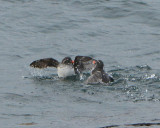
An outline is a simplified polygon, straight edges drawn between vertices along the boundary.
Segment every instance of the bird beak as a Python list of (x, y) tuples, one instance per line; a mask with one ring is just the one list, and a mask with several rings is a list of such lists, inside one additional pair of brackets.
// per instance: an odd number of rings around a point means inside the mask
[(95, 64), (96, 64), (96, 61), (94, 59), (92, 63)]

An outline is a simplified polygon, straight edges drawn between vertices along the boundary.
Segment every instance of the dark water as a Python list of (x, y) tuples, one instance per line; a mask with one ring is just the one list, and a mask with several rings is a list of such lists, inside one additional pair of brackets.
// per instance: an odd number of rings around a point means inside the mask
[[(118, 125), (121, 127), (126, 124), (145, 123), (160, 123), (160, 29), (160, 0), (0, 0), (0, 73), (0, 126), (4, 128), (20, 128), (24, 127), (37, 128), (96, 128), (113, 125)], [(86, 86), (83, 82), (70, 79), (66, 80), (61, 80), (57, 78), (55, 69), (36, 70), (30, 68), (29, 64), (34, 60), (47, 57), (51, 57), (60, 60), (66, 56), (70, 56), (73, 58), (77, 55), (87, 55), (103, 61), (105, 65), (105, 70), (114, 77), (115, 82), (108, 86), (99, 85), (93, 86)], [(158, 124), (149, 127), (159, 128)], [(134, 127), (128, 125), (127, 128)]]

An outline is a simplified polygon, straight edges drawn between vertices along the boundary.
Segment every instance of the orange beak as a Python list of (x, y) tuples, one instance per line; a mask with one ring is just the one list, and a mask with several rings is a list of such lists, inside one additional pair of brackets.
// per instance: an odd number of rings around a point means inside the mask
[(96, 64), (96, 61), (94, 59), (92, 63), (95, 64)]

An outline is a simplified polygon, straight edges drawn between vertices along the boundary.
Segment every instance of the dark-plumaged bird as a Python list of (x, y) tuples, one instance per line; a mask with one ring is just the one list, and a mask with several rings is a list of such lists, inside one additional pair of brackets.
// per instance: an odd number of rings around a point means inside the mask
[(65, 57), (62, 61), (61, 63), (56, 60), (57, 59), (50, 58), (46, 58), (34, 61), (30, 64), (31, 67), (38, 68), (42, 68), (53, 67), (57, 68), (57, 72), (58, 76), (64, 78), (70, 76), (75, 75), (74, 67), (72, 59), (69, 57)]
[(30, 64), (31, 67), (38, 68), (42, 68), (53, 67), (57, 68), (57, 73), (59, 77), (66, 77), (74, 75), (78, 75), (77, 74), (81, 76), (84, 72), (88, 72), (95, 68), (95, 63), (94, 65), (95, 60), (93, 58), (86, 56), (76, 56), (74, 60), (74, 61), (69, 57), (65, 57), (60, 64), (60, 62), (59, 62), (55, 59), (51, 58), (47, 58), (41, 59), (34, 61)]
[(92, 71), (91, 76), (89, 76), (86, 82), (86, 84), (99, 84), (99, 83), (103, 84), (107, 84), (114, 81), (114, 79), (109, 75), (105, 72), (103, 68), (104, 66), (103, 62), (100, 60), (98, 60), (94, 63), (96, 63), (96, 66), (94, 70)]

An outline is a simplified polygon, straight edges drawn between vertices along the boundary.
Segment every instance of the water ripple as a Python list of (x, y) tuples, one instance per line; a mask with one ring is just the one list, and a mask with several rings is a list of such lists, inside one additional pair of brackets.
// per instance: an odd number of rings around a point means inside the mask
[[(160, 85), (160, 74), (154, 72), (150, 66), (146, 65), (138, 65), (134, 67), (113, 67), (115, 68), (109, 71), (109, 72), (113, 77), (116, 80), (108, 86), (99, 85), (95, 86), (88, 86), (84, 85), (83, 81), (79, 81), (77, 77), (73, 78), (69, 78), (60, 82), (61, 81), (57, 76), (56, 74), (50, 74), (52, 70), (47, 69), (43, 70), (38, 70), (34, 69), (34, 70), (35, 71), (31, 70), (33, 77), (34, 78), (31, 77), (35, 82), (38, 81), (42, 84), (51, 84), (55, 83), (59, 85), (57, 86), (62, 86), (63, 84), (63, 88), (66, 82), (71, 84), (72, 86), (73, 87), (66, 86), (66, 89), (70, 91), (77, 91), (82, 93), (86, 93), (90, 95), (93, 95), (101, 93), (105, 93), (105, 92), (110, 90), (111, 92), (115, 91), (122, 94), (117, 94), (120, 95), (124, 95), (125, 97), (126, 98), (119, 97), (120, 99), (118, 100), (124, 100), (137, 102), (138, 101), (159, 101), (159, 93), (158, 89), (160, 88), (159, 83)], [(62, 89), (60, 87), (56, 89)], [(88, 77), (88, 76), (89, 75), (85, 76)]]

